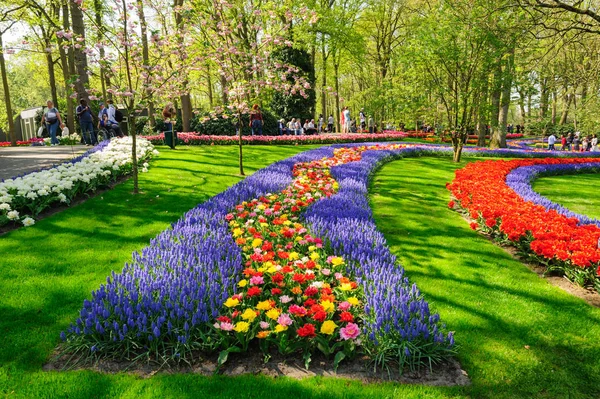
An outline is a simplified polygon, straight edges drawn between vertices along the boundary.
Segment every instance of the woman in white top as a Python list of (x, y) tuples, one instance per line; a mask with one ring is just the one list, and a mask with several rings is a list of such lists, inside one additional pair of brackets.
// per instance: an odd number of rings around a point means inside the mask
[(598, 151), (598, 139), (597, 134), (594, 134), (591, 140), (591, 146), (592, 144), (591, 151)]
[(351, 123), (350, 112), (348, 108), (349, 107), (344, 107), (344, 112), (343, 110), (344, 118), (344, 124), (343, 133), (347, 134), (348, 132), (349, 134)]
[(299, 117), (296, 121), (295, 128), (296, 126), (296, 135), (303, 135), (303, 131), (302, 124), (300, 119)]

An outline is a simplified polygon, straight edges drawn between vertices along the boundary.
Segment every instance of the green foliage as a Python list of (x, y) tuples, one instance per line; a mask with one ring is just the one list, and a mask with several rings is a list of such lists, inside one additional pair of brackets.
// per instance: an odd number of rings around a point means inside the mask
[(278, 91), (274, 93), (270, 106), (276, 114), (287, 121), (293, 118), (299, 118), (303, 120), (314, 118), (316, 97), (315, 88), (315, 72), (314, 65), (311, 61), (311, 56), (305, 50), (289, 47), (283, 47), (278, 52), (273, 53), (273, 57), (289, 65), (297, 66), (300, 70), (299, 76), (306, 78), (312, 88), (306, 90), (307, 97), (305, 98), (299, 94), (291, 95), (284, 95)]
[[(229, 112), (213, 117), (208, 114), (202, 117), (195, 117), (192, 123), (192, 130), (201, 134), (212, 135), (234, 135), (237, 131), (237, 118)], [(263, 118), (263, 135), (278, 135), (278, 118), (271, 112), (267, 110), (262, 110)], [(242, 133), (245, 135), (251, 135), (251, 130), (249, 123), (249, 115), (245, 113), (242, 117)]]
[(539, 136), (548, 136), (551, 134), (560, 135), (564, 134), (566, 135), (575, 132), (574, 125), (570, 123), (562, 125), (558, 124), (552, 124), (549, 118), (542, 121), (529, 123), (526, 127), (526, 131), (528, 135)]

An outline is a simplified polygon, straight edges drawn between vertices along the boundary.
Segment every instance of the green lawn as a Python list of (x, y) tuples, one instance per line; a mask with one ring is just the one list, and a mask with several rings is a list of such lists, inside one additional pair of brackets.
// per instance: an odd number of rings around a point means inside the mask
[[(385, 398), (516, 397), (600, 397), (600, 311), (550, 286), (485, 239), (472, 232), (459, 215), (447, 209), (448, 193), (443, 185), (452, 178), (454, 166), (445, 158), (406, 159), (388, 164), (376, 175), (373, 187), (373, 201), (379, 226), (407, 268), (409, 276), (417, 283), (461, 344), (460, 360), (473, 379), (473, 386), (462, 388), (404, 386), (390, 383), (366, 385), (359, 382), (318, 377), (300, 381), (284, 378), (245, 376), (235, 378), (161, 374), (145, 379), (125, 373), (113, 375), (88, 371), (44, 372), (41, 368), (59, 341), (58, 334), (77, 317), (82, 301), (105, 280), (111, 270), (120, 271), (132, 252), (145, 246), (149, 240), (195, 205), (238, 181), (235, 147), (181, 147), (175, 151), (159, 147), (162, 154), (141, 177), (140, 184), (144, 194), (132, 197), (130, 181), (83, 204), (38, 222), (35, 227), (14, 231), (0, 238), (0, 330), (3, 335), (0, 347), (0, 396), (34, 398), (68, 397), (73, 398), (197, 398), (202, 397), (237, 398), (334, 398), (357, 397)], [(272, 147), (246, 146), (248, 172), (312, 147)]]
[(533, 184), (535, 191), (551, 200), (560, 204), (572, 211), (590, 217), (600, 219), (600, 195), (598, 195), (600, 188), (600, 172), (593, 174), (569, 175), (543, 177), (535, 180)]
[[(458, 358), (472, 379), (473, 386), (462, 389), (438, 389), (439, 397), (445, 397), (458, 392), (468, 397), (513, 398), (585, 398), (600, 397), (600, 309), (595, 308), (549, 284), (485, 238), (472, 231), (459, 214), (447, 208), (449, 194), (444, 185), (453, 179), (454, 164), (444, 158), (416, 158), (397, 161), (384, 166), (372, 183), (372, 201), (378, 226), (385, 235), (394, 253), (398, 255), (410, 278), (415, 282), (450, 329), (456, 331), (456, 340), (462, 346)], [(581, 185), (571, 186), (573, 190)]]

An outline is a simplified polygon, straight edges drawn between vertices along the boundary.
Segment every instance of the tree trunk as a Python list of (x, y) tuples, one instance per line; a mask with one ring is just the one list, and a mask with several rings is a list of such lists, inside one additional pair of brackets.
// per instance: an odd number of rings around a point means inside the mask
[(83, 50), (85, 49), (85, 28), (82, 11), (78, 4), (71, 0), (70, 4), (70, 8), (73, 31), (76, 36), (84, 40), (80, 42), (76, 42), (80, 47), (73, 46), (72, 48), (77, 79), (75, 81), (75, 86), (79, 99), (84, 99), (89, 102), (89, 95), (87, 91), (89, 84), (89, 78), (87, 72), (87, 57)]
[[(64, 80), (67, 109), (67, 126), (70, 132), (75, 132), (74, 101), (70, 96), (72, 90), (70, 85), (72, 78), (75, 74), (75, 70), (72, 49), (69, 43), (64, 39), (59, 39), (59, 50), (60, 54)], [(63, 30), (70, 30), (69, 13), (69, 9), (68, 5), (63, 5), (62, 8)], [(64, 49), (64, 46), (68, 46), (68, 49)]]
[[(51, 97), (54, 104), (58, 104), (58, 99), (56, 82), (54, 62), (51, 52), (46, 52), (46, 59), (48, 71), (50, 89), (51, 93)], [(46, 48), (50, 48), (50, 38), (46, 36), (45, 41)]]
[(242, 117), (241, 113), (238, 113), (238, 133), (239, 155), (239, 165), (240, 175), (244, 176), (243, 161), (243, 149), (242, 130), (243, 126), (242, 125)]
[(13, 114), (10, 94), (9, 89), (7, 73), (6, 66), (3, 49), (3, 41), (2, 32), (0, 32), (0, 72), (2, 76), (2, 82), (4, 94), (4, 99), (7, 118), (8, 124), (8, 133), (12, 146), (16, 146), (16, 136), (14, 127)]
[[(191, 122), (192, 106), (191, 99), (188, 88), (189, 82), (186, 78), (183, 80), (181, 89), (184, 94), (180, 96), (182, 116), (182, 128), (185, 133), (191, 131), (190, 122)], [(175, 19), (176, 25), (178, 30), (180, 30), (179, 34), (180, 44), (183, 44), (183, 35), (181, 32), (184, 24), (184, 20), (179, 8), (183, 6), (183, 0), (174, 0), (175, 15)], [(182, 65), (183, 66), (184, 59), (181, 59)]]
[(503, 85), (501, 106), (499, 118), (500, 135), (499, 146), (502, 148), (506, 148), (507, 123), (510, 103), (510, 98), (513, 80), (514, 52), (514, 48), (511, 48), (509, 56), (507, 60), (503, 76)]
[(220, 75), (221, 93), (221, 98), (222, 104), (223, 106), (227, 105), (228, 101), (227, 90), (227, 81), (225, 77), (226, 76)]
[(207, 87), (209, 100), (209, 104), (210, 108), (214, 108), (214, 97), (213, 88), (212, 77), (211, 73), (210, 66), (207, 65), (206, 75), (207, 81)]
[(557, 107), (557, 98), (558, 100), (557, 92), (555, 91), (553, 91), (552, 96), (551, 122), (554, 125), (556, 125)]
[(568, 115), (569, 110), (574, 98), (574, 94), (571, 94), (571, 93), (566, 95), (566, 102), (563, 109), (559, 123), (560, 125), (564, 125), (567, 121)]
[(503, 80), (501, 63), (498, 63), (497, 67), (494, 73), (494, 89), (492, 93), (492, 106), (490, 120), (490, 125), (491, 129), (490, 134), (491, 137), (490, 142), (490, 148), (495, 149), (501, 147), (501, 135), (499, 123), (500, 121), (500, 111), (501, 105), (500, 101), (503, 93)]
[(322, 44), (321, 48), (322, 54), (322, 63), (323, 61), (322, 69), (322, 76), (321, 99), (321, 113), (326, 120), (327, 118), (327, 112), (326, 102), (327, 92), (326, 88), (327, 82), (327, 56), (325, 48), (325, 40), (323, 36), (322, 40)]
[(548, 78), (544, 78), (540, 80), (540, 93), (541, 91), (540, 100), (540, 118), (538, 119), (542, 120), (545, 119), (547, 114), (548, 108), (549, 95), (548, 82)]
[[(143, 63), (145, 67), (149, 67), (150, 64), (149, 59), (149, 50), (147, 32), (147, 23), (145, 18), (144, 9), (144, 5), (142, 0), (136, 0), (139, 20), (140, 22), (140, 34), (142, 45), (142, 57)], [(152, 89), (148, 86), (146, 90), (146, 95), (148, 103), (148, 119), (150, 126), (155, 127), (155, 113), (153, 100)]]
[(477, 145), (480, 147), (484, 147), (486, 144), (486, 120), (488, 96), (488, 83), (486, 82), (479, 99), (479, 102), (476, 113), (477, 121), (476, 128), (478, 139)]
[[(128, 107), (128, 127), (129, 133), (132, 138), (132, 165), (133, 184), (134, 186), (133, 191), (134, 195), (139, 193), (138, 173), (137, 156), (137, 149), (135, 125), (135, 104), (133, 98), (131, 98), (127, 101)], [(132, 81), (129, 49), (129, 45), (124, 45), (124, 52), (125, 58), (124, 62), (126, 71), (127, 83), (129, 92), (133, 92), (133, 85)], [(128, 44), (128, 16), (126, 0), (122, 0), (123, 24), (123, 42)]]
[(338, 76), (339, 68), (339, 62), (334, 58), (334, 80), (335, 88), (336, 96), (335, 94), (336, 116), (336, 123), (337, 129), (335, 130), (339, 133), (341, 132), (340, 115), (341, 109), (340, 111), (339, 90), (339, 74)]

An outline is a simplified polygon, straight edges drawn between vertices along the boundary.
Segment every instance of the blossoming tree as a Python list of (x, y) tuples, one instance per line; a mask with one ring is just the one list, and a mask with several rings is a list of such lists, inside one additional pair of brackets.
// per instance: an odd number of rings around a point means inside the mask
[(269, 91), (276, 91), (286, 94), (298, 94), (305, 97), (310, 86), (306, 79), (300, 76), (298, 68), (276, 60), (272, 55), (275, 50), (284, 46), (292, 47), (292, 42), (287, 39), (287, 34), (294, 24), (316, 22), (316, 15), (303, 8), (294, 12), (293, 5), (272, 1), (254, 2), (250, 0), (203, 0), (196, 3), (194, 19), (200, 22), (195, 33), (198, 41), (204, 45), (204, 62), (215, 64), (220, 76), (227, 102), (226, 107), (235, 115), (239, 140), (239, 173), (244, 176), (242, 141), (242, 115), (250, 113), (253, 102), (258, 102), (262, 94)]

